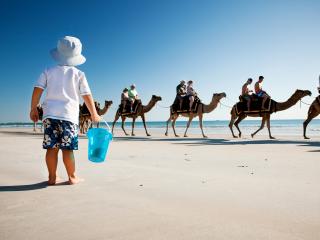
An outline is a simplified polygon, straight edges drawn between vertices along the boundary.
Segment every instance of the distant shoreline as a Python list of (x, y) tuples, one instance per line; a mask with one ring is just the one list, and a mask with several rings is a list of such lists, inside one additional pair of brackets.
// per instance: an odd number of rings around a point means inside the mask
[[(271, 120), (271, 129), (272, 133), (276, 136), (282, 136), (286, 135), (291, 136), (302, 136), (302, 126), (304, 119), (291, 119), (289, 120)], [(204, 121), (204, 128), (206, 133), (212, 135), (225, 135), (223, 134), (230, 135), (230, 130), (228, 124), (229, 124), (229, 120), (213, 120), (209, 121)], [(261, 124), (261, 120), (245, 120), (239, 125), (244, 135), (249, 135), (259, 128)], [(12, 128), (19, 129), (33, 129), (33, 123), (29, 122), (11, 122), (9, 123), (0, 123), (0, 129), (8, 129)], [(147, 128), (153, 133), (161, 134), (164, 133), (166, 126), (166, 121), (147, 121)], [(320, 136), (320, 119), (314, 119), (309, 125), (307, 129), (307, 134), (313, 137), (316, 136)], [(191, 123), (188, 133), (191, 134), (200, 134), (199, 121), (196, 120)], [(187, 121), (176, 121), (176, 128), (177, 132), (181, 135), (184, 131), (186, 126)], [(144, 127), (142, 122), (136, 122), (135, 127), (136, 130), (142, 131), (144, 136)], [(121, 121), (118, 121), (115, 126), (115, 130), (122, 132), (121, 127)], [(131, 121), (127, 121), (125, 125), (126, 130), (131, 131)], [(263, 135), (267, 135), (267, 128), (265, 127), (260, 134)], [(169, 135), (173, 134), (171, 124), (169, 124)], [(37, 128), (40, 128), (41, 124), (40, 121), (37, 125)], [(104, 127), (105, 123), (101, 123), (100, 127)], [(112, 122), (107, 123), (111, 126)]]
[[(9, 125), (33, 125), (33, 123), (31, 122), (23, 122), (14, 121), (10, 122), (0, 122), (0, 126)], [(306, 119), (271, 119), (271, 122), (296, 122), (294, 121), (301, 122), (302, 122)], [(206, 120), (202, 121), (205, 123), (208, 122), (212, 123), (213, 122), (217, 123), (220, 122), (229, 122), (230, 120), (228, 119), (226, 120)], [(261, 119), (246, 119), (242, 121), (245, 122), (261, 122)], [(166, 120), (162, 120), (164, 121), (147, 121), (147, 123), (166, 123)], [(176, 123), (187, 123), (187, 120), (177, 120)], [(320, 124), (320, 119), (313, 119), (311, 123), (314, 122), (319, 122)], [(136, 122), (137, 123), (142, 123), (142, 121), (138, 119)], [(191, 122), (200, 122), (196, 119)], [(108, 121), (109, 124), (113, 122), (112, 121)], [(39, 120), (38, 124), (42, 123)], [(128, 119), (128, 122), (130, 122), (130, 119)]]

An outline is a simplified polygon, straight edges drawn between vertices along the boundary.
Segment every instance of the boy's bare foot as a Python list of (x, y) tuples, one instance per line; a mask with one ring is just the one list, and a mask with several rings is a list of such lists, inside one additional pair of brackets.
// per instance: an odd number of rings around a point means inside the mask
[(70, 185), (77, 184), (84, 181), (85, 180), (76, 176), (71, 176), (73, 177), (69, 177), (69, 183)]
[(56, 184), (57, 180), (57, 178), (55, 177), (49, 177), (48, 181), (48, 185), (50, 185), (51, 186)]

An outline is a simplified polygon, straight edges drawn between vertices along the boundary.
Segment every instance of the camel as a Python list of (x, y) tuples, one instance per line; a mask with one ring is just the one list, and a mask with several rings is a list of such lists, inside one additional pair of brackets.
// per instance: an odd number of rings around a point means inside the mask
[[(309, 108), (308, 113), (307, 119), (304, 121), (303, 126), (303, 135), (305, 139), (309, 139), (306, 135), (306, 129), (309, 123), (313, 118), (317, 117), (320, 113), (320, 94), (312, 103)], [(319, 91), (320, 93), (320, 90)]]
[(140, 104), (135, 112), (131, 114), (127, 114), (125, 115), (121, 113), (120, 106), (119, 107), (116, 113), (114, 121), (112, 125), (112, 135), (113, 133), (113, 132), (115, 124), (120, 117), (121, 117), (122, 123), (121, 127), (127, 137), (129, 135), (126, 131), (124, 127), (124, 124), (127, 117), (130, 118), (132, 118), (132, 129), (131, 136), (135, 136), (134, 131), (135, 124), (135, 120), (140, 116), (143, 122), (144, 128), (147, 136), (152, 136), (148, 133), (145, 120), (145, 113), (149, 112), (155, 105), (157, 102), (162, 100), (162, 98), (160, 96), (152, 95), (152, 97), (148, 104), (146, 105), (144, 105)]
[(187, 137), (187, 132), (191, 122), (193, 118), (198, 117), (199, 117), (199, 123), (202, 134), (204, 138), (208, 138), (207, 137), (204, 133), (203, 128), (203, 114), (212, 112), (215, 109), (222, 98), (226, 97), (226, 95), (223, 91), (223, 93), (213, 94), (212, 100), (211, 101), (209, 105), (203, 104), (204, 103), (199, 103), (197, 110), (197, 112), (184, 112), (180, 113), (172, 112), (172, 104), (170, 107), (170, 116), (167, 122), (165, 135), (168, 136), (168, 126), (171, 121), (172, 121), (172, 127), (175, 137), (179, 137), (180, 136), (176, 134), (175, 127), (175, 123), (177, 119), (180, 115), (184, 117), (188, 117), (189, 119), (185, 130), (184, 137)]
[(271, 135), (270, 124), (270, 116), (271, 114), (279, 111), (283, 111), (293, 106), (301, 99), (306, 96), (311, 96), (311, 92), (308, 90), (296, 90), (295, 92), (287, 101), (283, 102), (277, 102), (271, 99), (270, 111), (265, 111), (254, 113), (248, 113), (240, 112), (238, 115), (236, 109), (236, 105), (234, 105), (231, 111), (231, 119), (229, 125), (229, 127), (231, 131), (234, 138), (238, 138), (237, 137), (234, 133), (232, 128), (234, 124), (239, 133), (239, 137), (241, 137), (241, 132), (238, 125), (244, 119), (248, 116), (253, 117), (262, 117), (262, 120), (261, 125), (259, 129), (253, 133), (251, 135), (252, 138), (261, 130), (264, 128), (265, 123), (267, 123), (267, 126), (269, 134), (269, 138), (272, 139), (276, 139)]
[[(91, 118), (90, 113), (83, 113), (83, 111), (85, 103), (83, 103), (82, 107), (80, 104), (79, 119), (79, 125), (80, 133), (84, 134), (88, 129), (91, 125)], [(96, 102), (95, 103), (96, 108), (97, 112), (100, 116), (104, 115), (109, 109), (113, 102), (111, 101), (107, 101), (106, 99), (104, 107), (101, 110), (100, 108), (100, 104)]]

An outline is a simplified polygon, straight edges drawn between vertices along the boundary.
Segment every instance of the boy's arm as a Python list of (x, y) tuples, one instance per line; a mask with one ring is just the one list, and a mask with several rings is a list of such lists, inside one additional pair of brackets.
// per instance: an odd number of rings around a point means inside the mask
[(30, 119), (35, 122), (37, 122), (39, 119), (39, 115), (37, 109), (37, 107), (39, 103), (41, 96), (43, 92), (43, 89), (36, 87), (35, 87), (33, 91), (31, 102)]
[(91, 118), (93, 122), (98, 122), (102, 119), (101, 118), (98, 114), (95, 107), (94, 101), (91, 94), (87, 95), (84, 95), (82, 96), (85, 103), (91, 115)]

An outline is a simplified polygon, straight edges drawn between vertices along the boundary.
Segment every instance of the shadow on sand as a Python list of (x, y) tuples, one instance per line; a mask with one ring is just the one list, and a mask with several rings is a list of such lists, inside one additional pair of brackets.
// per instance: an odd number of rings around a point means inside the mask
[[(25, 191), (29, 191), (43, 189), (48, 187), (48, 182), (46, 181), (41, 182), (32, 184), (22, 185), (1, 186), (0, 187), (0, 192), (8, 192)], [(59, 183), (57, 183), (56, 185), (52, 185), (54, 186), (69, 185), (69, 182), (67, 181)]]
[[(139, 141), (162, 142), (170, 142), (174, 144), (179, 144), (191, 146), (215, 145), (225, 145), (229, 146), (242, 145), (251, 145), (276, 144), (295, 145), (299, 146), (320, 147), (320, 141), (300, 140), (283, 140), (279, 139), (269, 140), (270, 139), (263, 140), (259, 139), (255, 140), (255, 139), (250, 140), (244, 139), (224, 139), (202, 138), (186, 138), (182, 137), (176, 138), (159, 138), (137, 137), (115, 137), (114, 140), (117, 141)], [(308, 152), (320, 152), (320, 149), (309, 150)]]

